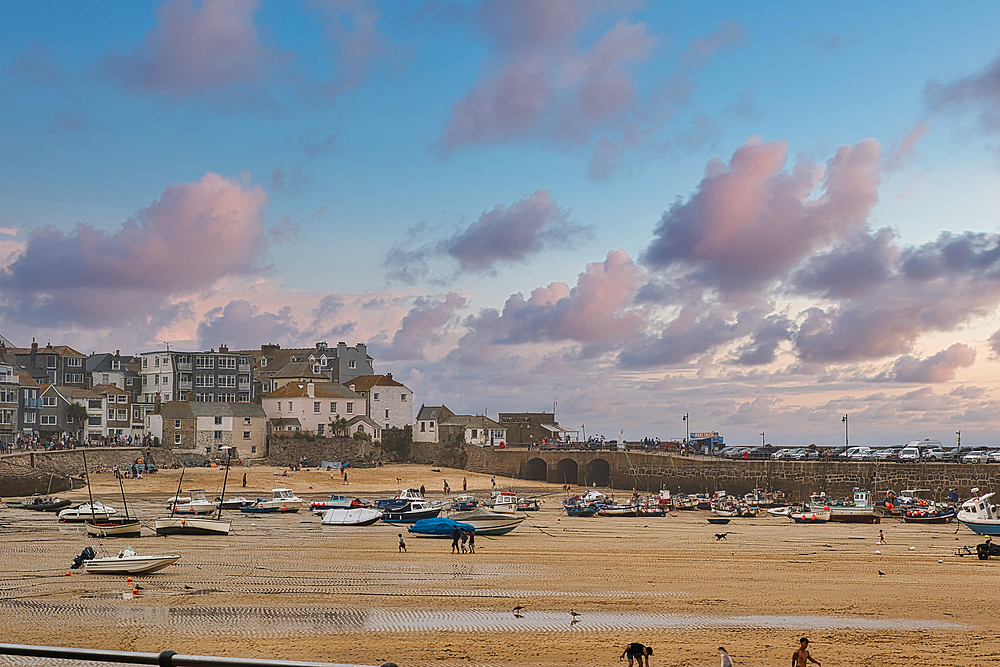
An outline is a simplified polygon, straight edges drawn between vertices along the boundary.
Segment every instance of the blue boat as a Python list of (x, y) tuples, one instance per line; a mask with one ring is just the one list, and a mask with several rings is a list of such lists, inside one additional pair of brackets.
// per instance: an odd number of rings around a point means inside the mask
[(422, 519), (433, 518), (437, 517), (441, 511), (441, 507), (425, 501), (411, 501), (401, 509), (388, 508), (383, 511), (382, 521), (389, 523), (414, 523)]
[(598, 509), (596, 505), (590, 504), (571, 504), (569, 505), (564, 505), (567, 515), (573, 517), (593, 517), (598, 513)]
[(440, 517), (435, 517), (418, 520), (413, 525), (408, 528), (408, 532), (418, 537), (447, 538), (451, 538), (456, 527), (460, 530), (470, 531), (475, 529), (471, 524), (455, 521), (451, 519)]

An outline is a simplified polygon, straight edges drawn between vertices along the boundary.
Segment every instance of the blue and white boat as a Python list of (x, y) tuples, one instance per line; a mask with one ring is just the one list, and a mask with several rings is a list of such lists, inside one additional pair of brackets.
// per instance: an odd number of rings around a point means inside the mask
[(476, 530), (471, 524), (456, 521), (452, 519), (440, 517), (433, 517), (420, 520), (415, 522), (412, 526), (408, 528), (408, 532), (418, 537), (449, 538), (453, 536), (453, 532), (456, 527), (460, 530), (467, 531)]
[(994, 492), (979, 496), (963, 502), (957, 516), (958, 521), (976, 533), (982, 535), (1000, 535), (1000, 519), (997, 515), (996, 506), (990, 502)]
[(407, 503), (404, 507), (397, 509), (392, 507), (382, 510), (383, 514), (381, 520), (388, 523), (415, 523), (422, 519), (433, 518), (438, 517), (441, 511), (441, 506), (426, 501), (414, 500)]

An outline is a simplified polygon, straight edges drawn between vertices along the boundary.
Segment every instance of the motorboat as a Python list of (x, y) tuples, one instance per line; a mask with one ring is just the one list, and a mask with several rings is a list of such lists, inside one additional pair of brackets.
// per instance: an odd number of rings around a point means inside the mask
[(598, 514), (598, 507), (593, 504), (582, 504), (584, 503), (568, 504), (564, 504), (564, 508), (568, 516), (575, 517), (592, 517)]
[(847, 497), (842, 500), (833, 500), (824, 494), (811, 496), (809, 505), (812, 510), (823, 510), (828, 507), (830, 511), (830, 521), (835, 522), (862, 523), (872, 524), (881, 522), (883, 507), (873, 505), (870, 491), (854, 488), (852, 497)]
[(479, 502), (473, 495), (461, 495), (456, 497), (451, 501), (450, 506), (453, 511), (460, 511), (462, 512), (474, 510), (479, 506)]
[(638, 505), (634, 504), (611, 504), (609, 505), (603, 505), (599, 507), (598, 514), (605, 517), (634, 517), (638, 516)]
[(273, 496), (271, 500), (265, 500), (258, 502), (259, 506), (276, 508), (282, 512), (298, 512), (300, 508), (304, 505), (304, 501), (300, 498), (296, 496), (292, 490), (287, 488), (276, 488), (272, 490)]
[(11, 505), (7, 507), (15, 507), (27, 510), (45, 512), (55, 512), (68, 507), (72, 504), (72, 501), (55, 497), (39, 496), (34, 496), (28, 501), (23, 503), (19, 506)]
[(360, 507), (355, 508), (334, 508), (326, 510), (322, 516), (322, 525), (366, 526), (373, 524), (383, 517), (382, 511), (370, 508)]
[(537, 499), (525, 498), (521, 498), (519, 497), (517, 501), (517, 510), (522, 511), (540, 511), (540, 503)]
[(487, 506), (495, 512), (514, 514), (517, 510), (518, 497), (515, 493), (506, 491), (493, 491), (491, 494), (491, 499)]
[(904, 522), (909, 523), (942, 524), (949, 523), (956, 517), (956, 510), (952, 507), (932, 506), (930, 507), (917, 507), (905, 510), (902, 515)]
[(991, 492), (963, 502), (957, 514), (958, 521), (977, 534), (986, 535), (1000, 535), (1000, 518), (997, 514), (996, 506), (990, 502), (995, 493)]
[(474, 526), (463, 522), (459, 522), (450, 518), (432, 517), (417, 521), (413, 525), (408, 528), (408, 533), (416, 537), (443, 538), (449, 538), (453, 536), (456, 527), (461, 531), (469, 531), (474, 530)]
[(219, 501), (220, 505), (223, 510), (237, 511), (242, 507), (251, 504), (254, 502), (242, 496), (239, 496)]
[(394, 510), (401, 510), (412, 501), (426, 501), (418, 489), (407, 489), (399, 492), (391, 498), (376, 500), (374, 504), (376, 509), (384, 511), (391, 509)]
[(782, 507), (773, 507), (766, 510), (767, 514), (773, 516), (783, 516), (788, 517), (795, 508), (788, 506), (784, 506)]
[(332, 494), (328, 500), (318, 501), (314, 501), (310, 503), (310, 511), (317, 514), (323, 514), (327, 511), (333, 509), (349, 509), (362, 507), (364, 503), (359, 499), (341, 494)]
[(57, 516), (59, 521), (69, 523), (82, 523), (89, 520), (98, 521), (107, 521), (109, 518), (118, 514), (118, 510), (110, 506), (104, 505), (97, 500), (92, 503), (89, 501), (75, 507), (67, 508), (60, 511)]
[(383, 510), (382, 521), (390, 523), (414, 523), (422, 519), (433, 518), (438, 517), (441, 510), (440, 506), (421, 500), (411, 500), (402, 509), (395, 509), (391, 508)]
[(255, 502), (251, 502), (250, 504), (241, 506), (238, 510), (242, 513), (279, 513), (283, 511), (281, 507), (267, 504), (264, 503), (269, 502), (259, 498)]
[(101, 574), (147, 574), (161, 570), (175, 563), (182, 557), (178, 554), (140, 556), (129, 546), (116, 556), (109, 556), (101, 558), (93, 558), (85, 560), (87, 572)]
[(485, 508), (478, 508), (471, 511), (454, 513), (450, 515), (450, 519), (473, 526), (478, 534), (487, 535), (503, 535), (510, 532), (523, 522), (525, 518), (506, 513), (498, 513)]
[(197, 489), (190, 492), (191, 495), (185, 500), (176, 499), (166, 507), (174, 514), (210, 514), (214, 512), (218, 509), (218, 504), (207, 499), (204, 489)]

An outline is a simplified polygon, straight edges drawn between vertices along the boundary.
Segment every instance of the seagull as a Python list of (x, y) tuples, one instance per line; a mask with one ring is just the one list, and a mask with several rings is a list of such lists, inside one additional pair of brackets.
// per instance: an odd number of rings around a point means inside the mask
[(733, 667), (733, 663), (729, 655), (724, 647), (719, 647), (719, 651), (721, 659), (721, 667)]
[(726, 533), (719, 533), (715, 534), (717, 541), (725, 539), (727, 539), (728, 532)]
[(520, 605), (513, 607), (513, 612), (517, 613), (525, 609), (525, 607), (521, 605)]
[(581, 614), (572, 610), (571, 609), (570, 613), (573, 618), (573, 622), (576, 622)]
[(886, 573), (880, 570), (878, 572), (879, 576), (885, 576), (886, 574)]

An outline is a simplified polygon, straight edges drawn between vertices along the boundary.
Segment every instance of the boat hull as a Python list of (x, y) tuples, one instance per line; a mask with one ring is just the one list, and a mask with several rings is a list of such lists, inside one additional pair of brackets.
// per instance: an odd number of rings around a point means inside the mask
[(21, 506), (20, 509), (43, 512), (55, 512), (68, 507), (73, 503), (69, 500), (61, 500), (56, 502), (46, 503), (25, 504)]
[(478, 509), (468, 512), (452, 514), (450, 518), (461, 523), (471, 525), (479, 535), (503, 535), (512, 531), (524, 521), (525, 517), (511, 516)]
[(590, 506), (577, 507), (575, 506), (564, 506), (568, 516), (575, 517), (592, 517), (596, 515), (598, 511), (596, 507)]
[(192, 535), (228, 535), (231, 528), (231, 522), (200, 517), (185, 517), (181, 518), (164, 518), (155, 520), (155, 530), (158, 535), (177, 535), (181, 534)]
[(109, 557), (87, 561), (86, 568), (88, 573), (101, 574), (147, 574), (161, 570), (175, 563), (180, 559), (181, 555), (163, 555), (159, 556), (145, 556)]
[(345, 509), (339, 508), (326, 510), (322, 517), (322, 525), (366, 526), (374, 524), (381, 518), (383, 513), (381, 511), (368, 508)]
[(89, 536), (100, 537), (137, 537), (141, 535), (141, 523), (138, 521), (128, 521), (101, 523), (103, 522), (94, 523), (89, 521), (84, 523), (86, 532)]
[(1000, 535), (1000, 521), (994, 522), (976, 522), (960, 519), (959, 522), (974, 532), (981, 535)]
[(421, 519), (434, 518), (439, 516), (441, 508), (428, 509), (416, 511), (398, 511), (388, 510), (383, 513), (381, 520), (388, 523), (415, 523)]

